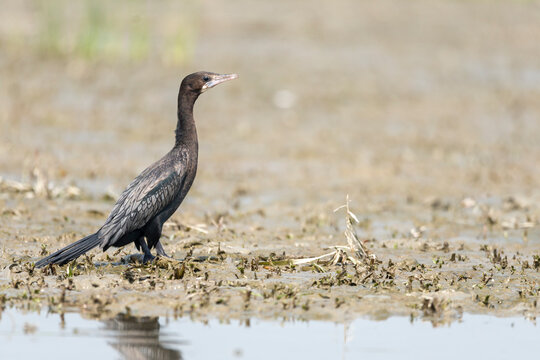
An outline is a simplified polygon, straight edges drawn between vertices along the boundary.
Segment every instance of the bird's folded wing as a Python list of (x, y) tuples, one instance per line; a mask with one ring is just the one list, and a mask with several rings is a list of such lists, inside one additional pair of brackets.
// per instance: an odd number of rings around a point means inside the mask
[(143, 227), (153, 218), (166, 208), (174, 199), (177, 194), (181, 189), (185, 174), (185, 170), (183, 167), (173, 166), (166, 166), (169, 164), (158, 164), (156, 163), (141, 173), (127, 188), (121, 195), (110, 214), (103, 227), (99, 230), (98, 235), (101, 240), (101, 247), (106, 248), (112, 245), (125, 234)]

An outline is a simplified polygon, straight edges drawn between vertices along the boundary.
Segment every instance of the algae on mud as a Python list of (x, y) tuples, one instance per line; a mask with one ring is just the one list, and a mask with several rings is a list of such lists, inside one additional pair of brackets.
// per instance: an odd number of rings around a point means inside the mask
[[(536, 317), (540, 260), (536, 252), (529, 253), (521, 246), (497, 246), (462, 240), (458, 242), (431, 239), (417, 233), (403, 237), (395, 236), (389, 240), (365, 240), (370, 252), (378, 255), (354, 263), (343, 257), (335, 262), (295, 264), (290, 260), (295, 244), (288, 245), (279, 253), (235, 247), (242, 239), (233, 229), (234, 223), (223, 219), (208, 225), (206, 231), (194, 234), (190, 227), (169, 227), (168, 236), (174, 242), (164, 242), (175, 249), (174, 253), (186, 255), (181, 261), (160, 259), (150, 264), (140, 264), (124, 250), (102, 254), (92, 253), (63, 267), (54, 265), (39, 270), (33, 268), (32, 261), (48, 250), (38, 245), (51, 240), (33, 238), (25, 245), (26, 258), (5, 250), (2, 265), (6, 270), (2, 279), (3, 306), (38, 310), (44, 306), (51, 312), (81, 311), (82, 315), (99, 318), (110, 318), (127, 311), (138, 316), (189, 316), (195, 318), (293, 318), (309, 320), (322, 319), (342, 321), (364, 315), (380, 319), (393, 315), (429, 318), (435, 323), (450, 322), (461, 318), (463, 312), (516, 316)], [(306, 226), (303, 230), (304, 236), (324, 230), (320, 224)], [(298, 234), (290, 237), (296, 241), (303, 238)], [(72, 241), (72, 237), (61, 239), (61, 243)], [(304, 245), (301, 256), (308, 255)], [(309, 251), (315, 252), (318, 247), (308, 247)], [(341, 227), (335, 222), (332, 229)]]

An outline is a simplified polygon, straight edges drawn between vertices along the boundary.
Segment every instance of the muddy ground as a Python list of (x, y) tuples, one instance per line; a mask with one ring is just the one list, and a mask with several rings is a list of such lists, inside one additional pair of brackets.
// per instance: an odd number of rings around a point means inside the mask
[[(458, 319), (463, 312), (536, 317), (540, 281), (540, 42), (540, 5), (534, 1), (385, 1), (370, 2), (354, 1), (306, 3), (298, 1), (258, 2), (222, 1), (194, 6), (194, 51), (187, 64), (167, 65), (153, 59), (142, 61), (97, 61), (67, 56), (52, 56), (18, 47), (0, 47), (0, 304), (55, 312), (76, 311), (102, 319), (124, 311), (135, 315), (192, 316), (196, 318), (279, 318), (345, 320), (364, 315), (382, 319), (394, 315), (429, 318), (438, 323)], [(32, 269), (31, 262), (99, 228), (123, 188), (142, 170), (172, 147), (177, 89), (183, 75), (200, 69), (239, 73), (241, 78), (204, 94), (195, 106), (200, 142), (199, 173), (187, 200), (166, 225), (162, 240), (167, 251), (182, 262), (162, 261), (148, 265), (127, 262), (135, 247), (105, 253), (95, 250), (74, 264), (42, 270)], [(347, 193), (359, 221), (355, 231), (374, 257), (359, 266), (350, 263), (290, 265), (287, 260), (322, 255), (345, 242), (345, 213), (332, 211), (344, 203)]]

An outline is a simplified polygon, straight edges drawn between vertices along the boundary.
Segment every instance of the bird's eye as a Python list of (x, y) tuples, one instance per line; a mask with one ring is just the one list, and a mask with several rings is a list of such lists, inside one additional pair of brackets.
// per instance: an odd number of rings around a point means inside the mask
[(203, 78), (204, 81), (206, 82), (210, 80), (209, 76), (206, 76), (206, 74)]

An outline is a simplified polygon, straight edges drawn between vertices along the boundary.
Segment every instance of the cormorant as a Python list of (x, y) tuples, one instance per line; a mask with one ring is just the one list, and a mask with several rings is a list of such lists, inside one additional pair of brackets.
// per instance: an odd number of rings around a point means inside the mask
[(238, 78), (236, 74), (223, 75), (209, 72), (198, 72), (186, 76), (181, 83), (178, 98), (176, 137), (175, 145), (164, 157), (150, 166), (134, 179), (120, 196), (103, 226), (95, 233), (85, 237), (62, 249), (38, 261), (35, 266), (39, 268), (51, 264), (65, 264), (99, 245), (105, 252), (110, 246), (121, 247), (133, 242), (138, 250), (142, 250), (144, 254), (143, 263), (154, 258), (150, 250), (155, 247), (157, 254), (161, 256), (167, 256), (160, 242), (163, 224), (177, 209), (190, 189), (196, 175), (198, 154), (198, 139), (193, 114), (194, 103), (201, 93), (223, 82)]

